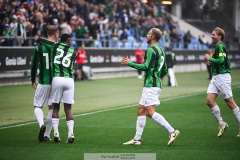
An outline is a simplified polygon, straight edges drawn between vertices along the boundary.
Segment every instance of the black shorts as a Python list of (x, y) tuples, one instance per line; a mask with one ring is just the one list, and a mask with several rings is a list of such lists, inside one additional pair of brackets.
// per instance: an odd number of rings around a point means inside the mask
[(82, 70), (83, 66), (83, 64), (77, 64), (77, 70)]

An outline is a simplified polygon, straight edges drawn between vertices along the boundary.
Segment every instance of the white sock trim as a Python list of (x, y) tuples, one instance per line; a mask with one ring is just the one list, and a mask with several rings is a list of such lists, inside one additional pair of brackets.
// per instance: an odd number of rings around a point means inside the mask
[(223, 124), (225, 123), (221, 115), (220, 109), (218, 105), (214, 106), (212, 109), (211, 107), (211, 111), (215, 118), (221, 126)]
[(55, 135), (59, 136), (58, 125), (59, 127), (59, 119), (57, 118), (52, 118), (52, 123), (54, 132), (54, 136)]
[(46, 136), (50, 138), (50, 134), (52, 129), (53, 124), (52, 126), (52, 116), (53, 110), (49, 110), (48, 113), (46, 120), (46, 130), (44, 134), (44, 136)]
[(169, 133), (169, 134), (173, 132), (174, 132), (175, 129), (170, 125), (162, 115), (156, 112), (154, 112), (153, 116), (152, 114), (152, 119), (158, 124), (166, 129)]
[(34, 114), (37, 121), (39, 125), (40, 128), (43, 124), (44, 126), (44, 122), (43, 118), (44, 120), (44, 115), (42, 109), (43, 108), (35, 107), (34, 110)]
[(74, 120), (69, 120), (68, 122), (67, 120), (68, 133), (68, 137), (72, 136), (73, 135), (74, 135), (73, 131), (74, 125)]
[(136, 124), (136, 133), (134, 137), (134, 140), (141, 140), (141, 138), (144, 128), (146, 124), (146, 116), (138, 116)]

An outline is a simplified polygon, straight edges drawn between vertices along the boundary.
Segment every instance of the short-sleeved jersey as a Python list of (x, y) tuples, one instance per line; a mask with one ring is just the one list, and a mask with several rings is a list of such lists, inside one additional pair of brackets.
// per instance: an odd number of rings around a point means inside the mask
[(74, 65), (76, 58), (76, 53), (74, 49), (70, 47), (63, 43), (55, 43), (51, 41), (47, 40), (43, 38), (39, 38), (40, 43), (47, 47), (48, 49), (52, 51), (52, 64), (51, 62), (52, 68), (52, 73), (53, 77), (61, 77), (74, 78)]
[(53, 73), (53, 77), (61, 77), (74, 78), (74, 65), (76, 57), (76, 53), (74, 49), (70, 47), (66, 44), (62, 43), (56, 43), (54, 46), (52, 54), (53, 54), (53, 67), (52, 65)]
[(209, 60), (211, 63), (212, 71), (213, 75), (228, 73), (232, 72), (231, 71), (230, 66), (230, 61), (227, 54), (225, 45), (221, 42), (217, 45), (216, 44), (214, 51), (213, 49), (213, 54), (212, 58), (209, 59)]
[(161, 78), (163, 78), (167, 73), (168, 72), (166, 62), (166, 57), (164, 52), (157, 43), (147, 49), (144, 59), (144, 63), (143, 64), (139, 64), (131, 62), (128, 63), (128, 66), (140, 70), (145, 71), (144, 86), (145, 87), (157, 87), (162, 88), (162, 83)]
[(51, 84), (52, 79), (51, 68), (51, 52), (48, 48), (41, 44), (38, 44), (35, 48), (33, 54), (32, 53), (31, 66), (31, 81), (33, 84), (36, 80), (37, 71), (39, 68), (38, 83), (43, 84)]

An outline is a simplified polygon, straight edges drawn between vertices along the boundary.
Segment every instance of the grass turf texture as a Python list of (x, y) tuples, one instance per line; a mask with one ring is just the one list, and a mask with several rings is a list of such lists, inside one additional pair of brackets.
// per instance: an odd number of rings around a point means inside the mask
[[(67, 130), (65, 119), (61, 119), (59, 129), (62, 142), (57, 144), (52, 142), (46, 143), (39, 143), (37, 140), (38, 130), (38, 125), (35, 123), (19, 127), (0, 129), (0, 159), (78, 159), (83, 160), (84, 153), (157, 153), (157, 159), (214, 159), (230, 160), (239, 159), (240, 155), (239, 149), (240, 139), (235, 137), (237, 132), (237, 123), (232, 113), (226, 106), (222, 98), (218, 98), (218, 103), (221, 109), (222, 115), (230, 127), (221, 138), (217, 138), (218, 126), (216, 121), (205, 104), (205, 92), (209, 82), (205, 72), (199, 72), (197, 73), (182, 73), (177, 75), (179, 87), (175, 88), (170, 88), (165, 85), (161, 96), (161, 105), (156, 110), (162, 114), (174, 127), (180, 130), (181, 134), (174, 144), (169, 147), (165, 144), (169, 141), (167, 132), (156, 124), (151, 119), (147, 119), (147, 124), (143, 134), (141, 146), (123, 146), (122, 143), (132, 138), (135, 134), (136, 112), (136, 104), (132, 107), (109, 111), (88, 115), (80, 115), (75, 117), (75, 140), (73, 144), (66, 144)], [(134, 77), (130, 78), (123, 78), (99, 80), (88, 82), (75, 82), (75, 103), (73, 106), (73, 111), (75, 115), (88, 112), (138, 103), (142, 89), (141, 82)], [(0, 109), (0, 120), (1, 127), (24, 122), (34, 121), (32, 102), (34, 91), (30, 86), (6, 86), (0, 88), (1, 95), (0, 100), (1, 104)], [(233, 70), (232, 74), (233, 86), (233, 91), (236, 103), (240, 104), (240, 100), (239, 95), (240, 91), (239, 82), (240, 77), (239, 70)], [(61, 107), (61, 115), (64, 115), (63, 110)]]

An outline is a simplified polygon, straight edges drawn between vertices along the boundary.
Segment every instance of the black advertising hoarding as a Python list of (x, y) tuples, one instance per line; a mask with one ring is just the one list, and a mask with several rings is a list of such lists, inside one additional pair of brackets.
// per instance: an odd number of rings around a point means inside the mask
[[(197, 51), (191, 50), (192, 51), (186, 50), (179, 50), (177, 51), (172, 51), (177, 54), (176, 55), (177, 64), (194, 64), (204, 62), (204, 56), (206, 52), (207, 51), (203, 51), (195, 50)], [(228, 57), (232, 63), (233, 62), (240, 64), (240, 51), (228, 51)]]
[(19, 70), (23, 70), (30, 69), (31, 57), (32, 51), (33, 53), (33, 48), (26, 48), (18, 47), (20, 48), (13, 47), (15, 48), (0, 48), (0, 71), (10, 71), (15, 70), (13, 71)]
[(88, 49), (87, 52), (87, 59), (85, 64), (92, 67), (92, 68), (105, 67), (118, 67), (122, 66), (121, 63), (122, 58), (123, 56), (127, 56), (133, 61), (135, 61), (134, 52), (134, 50), (129, 50), (123, 49), (119, 50), (107, 49)]
[[(11, 71), (22, 70), (26, 70), (30, 69), (31, 63), (31, 57), (34, 50), (34, 48), (32, 47), (21, 47), (17, 48), (13, 47), (15, 48), (0, 48), (0, 71)], [(135, 58), (133, 54), (135, 50), (123, 50), (103, 49), (86, 49), (87, 55), (87, 57), (85, 65), (91, 66), (92, 68), (105, 67), (118, 67), (122, 65), (120, 63), (123, 56), (129, 56), (134, 62)]]
[[(99, 49), (101, 48), (93, 49), (88, 49), (90, 48), (86, 49), (87, 55), (87, 57), (85, 65), (89, 66), (93, 68), (108, 67), (122, 67), (121, 63), (120, 63), (123, 56), (127, 56), (133, 61), (135, 61), (134, 53), (134, 49)], [(27, 70), (30, 69), (31, 61), (31, 56), (33, 52), (34, 48), (32, 47), (21, 47), (17, 48), (16, 47), (12, 48), (0, 48), (0, 72), (9, 71), (23, 70)], [(204, 55), (206, 51), (192, 50), (175, 50), (177, 51), (173, 51), (176, 55), (177, 65), (180, 64), (196, 64), (204, 62)], [(229, 57), (231, 61), (232, 62), (236, 62), (234, 63), (240, 64), (240, 51), (229, 51)]]

